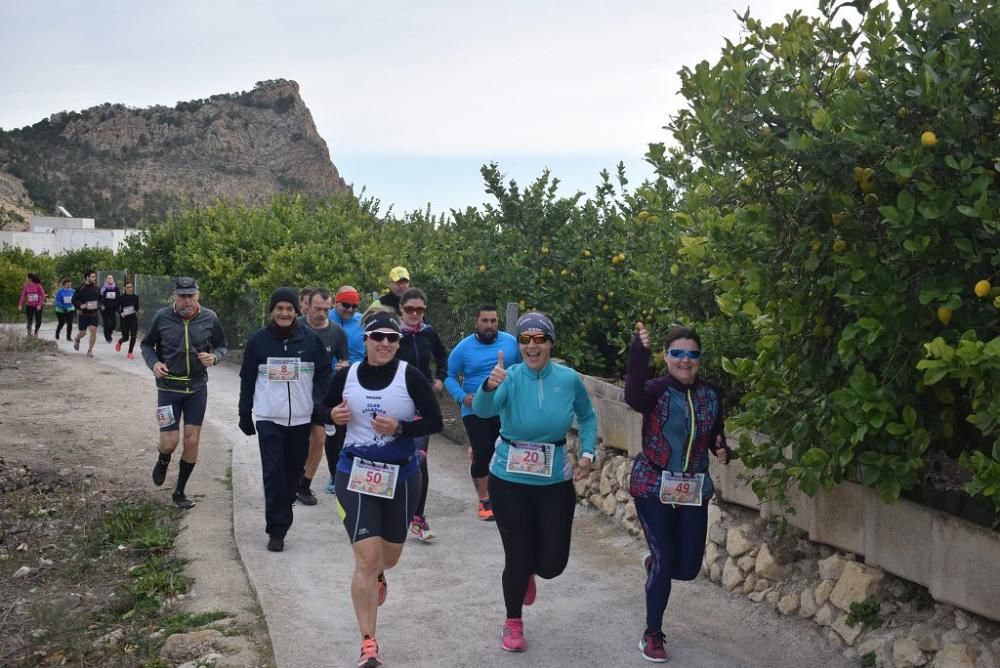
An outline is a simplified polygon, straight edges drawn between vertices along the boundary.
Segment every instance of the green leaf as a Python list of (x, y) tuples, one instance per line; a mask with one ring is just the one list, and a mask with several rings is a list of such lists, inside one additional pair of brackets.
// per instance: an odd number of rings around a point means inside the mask
[(958, 212), (967, 217), (974, 218), (979, 218), (981, 217), (979, 213), (975, 208), (965, 205), (959, 205), (955, 208), (959, 211)]
[(829, 114), (824, 108), (820, 108), (814, 113), (811, 121), (814, 128), (819, 131), (826, 129), (830, 124), (831, 120)]

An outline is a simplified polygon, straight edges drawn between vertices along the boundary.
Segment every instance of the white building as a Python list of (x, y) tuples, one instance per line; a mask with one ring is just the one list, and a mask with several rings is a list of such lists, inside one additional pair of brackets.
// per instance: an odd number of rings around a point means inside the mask
[(126, 229), (96, 229), (94, 219), (40, 216), (32, 216), (29, 231), (0, 231), (0, 246), (5, 244), (39, 253), (48, 253), (51, 257), (66, 251), (78, 250), (86, 247), (99, 248), (107, 248), (117, 252), (127, 237), (137, 231)]

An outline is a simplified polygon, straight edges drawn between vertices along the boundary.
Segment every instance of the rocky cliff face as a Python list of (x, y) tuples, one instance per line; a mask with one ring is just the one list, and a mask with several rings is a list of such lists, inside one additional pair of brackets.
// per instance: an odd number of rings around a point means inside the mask
[(252, 202), (286, 191), (322, 197), (348, 190), (330, 158), (328, 147), (320, 135), (294, 81), (277, 80), (260, 83), (251, 91), (180, 103), (172, 108), (160, 106), (137, 110), (109, 103), (79, 112), (60, 112), (32, 126), (0, 134), (0, 168), (22, 180), (35, 206), (46, 211), (60, 203), (77, 216), (94, 217), (100, 226), (129, 227), (160, 221), (180, 202), (206, 203), (219, 198)]

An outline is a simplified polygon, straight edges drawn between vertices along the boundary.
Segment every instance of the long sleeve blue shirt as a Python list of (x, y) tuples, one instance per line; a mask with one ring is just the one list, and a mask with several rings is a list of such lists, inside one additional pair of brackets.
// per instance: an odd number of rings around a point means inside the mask
[(334, 307), (329, 312), (328, 320), (341, 326), (347, 336), (349, 352), (349, 361), (351, 364), (361, 361), (365, 356), (364, 336), (361, 323), (362, 315), (356, 312), (353, 317), (349, 319), (344, 319), (339, 315)]
[(551, 478), (534, 475), (506, 472), (511, 441), (555, 443), (564, 439), (575, 418), (578, 426), (581, 453), (596, 453), (597, 419), (590, 400), (579, 374), (569, 367), (550, 362), (538, 372), (523, 364), (510, 366), (505, 381), (494, 391), (490, 392), (481, 384), (473, 399), (473, 409), (479, 417), (501, 416), (501, 437), (490, 465), (491, 474), (507, 481), (536, 485), (553, 484), (571, 479), (572, 471), (564, 446), (555, 447)]
[(499, 351), (503, 349), (505, 369), (522, 360), (516, 339), (507, 332), (499, 332), (497, 337), (491, 344), (484, 344), (473, 334), (466, 337), (457, 344), (448, 357), (448, 373), (444, 384), (447, 390), (461, 408), (462, 417), (473, 414), (472, 410), (464, 405), (465, 394), (474, 394), (496, 365)]

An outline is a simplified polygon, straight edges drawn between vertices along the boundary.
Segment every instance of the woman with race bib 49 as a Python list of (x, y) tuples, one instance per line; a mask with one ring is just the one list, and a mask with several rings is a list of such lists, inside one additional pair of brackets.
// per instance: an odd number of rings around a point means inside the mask
[(638, 647), (644, 659), (654, 662), (666, 662), (668, 658), (661, 624), (671, 590), (671, 580), (694, 580), (703, 561), (707, 529), (707, 508), (714, 489), (708, 473), (709, 450), (724, 463), (729, 463), (731, 451), (725, 441), (722, 393), (718, 387), (698, 377), (701, 358), (701, 341), (694, 329), (674, 326), (666, 335), (663, 352), (668, 374), (650, 380), (650, 336), (640, 321), (629, 355), (624, 400), (633, 409), (643, 414), (642, 450), (635, 458), (630, 478), (630, 490), (650, 551), (643, 562), (646, 573), (646, 627)]
[[(576, 497), (573, 481), (589, 476), (596, 449), (597, 418), (578, 372), (550, 360), (556, 336), (551, 318), (540, 312), (528, 312), (519, 319), (516, 326), (519, 351), (523, 361), (504, 370), (502, 350), (498, 362), (474, 396), (472, 410), (481, 418), (500, 415), (501, 431), (490, 466), (488, 488), (505, 553), (502, 587), (507, 616), (501, 631), (501, 649), (520, 653), (526, 650), (521, 606), (532, 605), (536, 596), (535, 575), (549, 580), (563, 573), (568, 561)], [(578, 424), (581, 457), (576, 471), (565, 450), (566, 436), (575, 418)]]
[(362, 637), (359, 668), (377, 668), (382, 665), (376, 633), (378, 607), (384, 603), (388, 589), (384, 573), (398, 563), (421, 492), (421, 479), (416, 451), (416, 439), (442, 430), (442, 418), (436, 396), (428, 380), (418, 368), (396, 358), (401, 336), (401, 325), (395, 313), (375, 312), (362, 322), (366, 358), (338, 371), (330, 385), (324, 404), (333, 424), (347, 430), (335, 477), (337, 509), (352, 544), (355, 564), (351, 587), (352, 601)]

